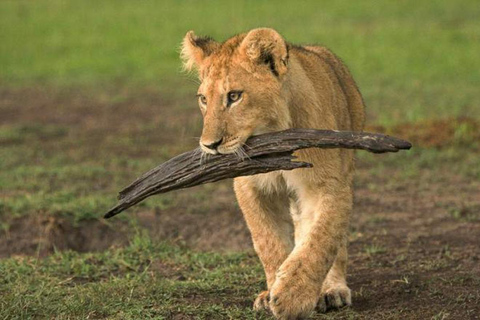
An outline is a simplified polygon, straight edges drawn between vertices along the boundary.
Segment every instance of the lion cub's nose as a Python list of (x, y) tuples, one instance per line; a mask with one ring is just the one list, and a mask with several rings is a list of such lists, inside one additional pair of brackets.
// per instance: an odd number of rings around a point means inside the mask
[(221, 139), (217, 141), (210, 144), (203, 144), (204, 146), (205, 147), (212, 150), (216, 150), (217, 147), (222, 143), (223, 139), (222, 137)]

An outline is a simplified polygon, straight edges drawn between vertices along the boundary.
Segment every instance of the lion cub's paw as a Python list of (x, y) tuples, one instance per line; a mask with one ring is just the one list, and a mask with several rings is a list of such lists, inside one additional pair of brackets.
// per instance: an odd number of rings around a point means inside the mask
[(258, 311), (269, 310), (269, 291), (264, 291), (260, 293), (255, 300), (254, 305), (253, 307), (255, 311)]
[(271, 291), (269, 304), (270, 310), (276, 318), (282, 320), (305, 319), (309, 317), (315, 309), (318, 301), (318, 293), (301, 286), (274, 286)]
[(350, 306), (352, 304), (351, 295), (351, 290), (347, 286), (343, 285), (339, 285), (335, 287), (329, 288), (322, 293), (322, 296), (319, 301), (316, 309), (320, 312), (325, 312), (330, 309), (338, 309), (346, 306)]

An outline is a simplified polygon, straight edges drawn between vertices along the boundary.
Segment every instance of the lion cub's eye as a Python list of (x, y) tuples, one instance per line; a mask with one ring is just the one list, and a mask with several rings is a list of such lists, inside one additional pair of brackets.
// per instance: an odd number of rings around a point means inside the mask
[(242, 92), (238, 91), (233, 91), (228, 93), (228, 105), (229, 105), (240, 100), (242, 96)]
[(202, 105), (206, 105), (207, 104), (207, 100), (205, 96), (200, 94), (198, 96), (199, 100)]

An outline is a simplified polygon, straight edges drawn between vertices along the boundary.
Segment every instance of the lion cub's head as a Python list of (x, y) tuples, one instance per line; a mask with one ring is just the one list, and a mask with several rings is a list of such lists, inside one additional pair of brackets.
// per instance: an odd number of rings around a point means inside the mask
[(198, 37), (191, 31), (186, 34), (182, 46), (182, 56), (186, 70), (197, 69), (201, 83), (198, 90), (198, 102), (204, 118), (204, 124), (200, 144), (202, 151), (213, 154), (219, 153), (224, 154), (236, 152), (251, 135), (288, 128), (290, 120), (288, 111), (282, 93), (282, 84), (286, 77), (288, 58), (288, 45), (275, 30), (262, 28), (253, 30), (246, 34), (242, 34), (231, 38), (223, 43), (219, 43), (210, 38)]

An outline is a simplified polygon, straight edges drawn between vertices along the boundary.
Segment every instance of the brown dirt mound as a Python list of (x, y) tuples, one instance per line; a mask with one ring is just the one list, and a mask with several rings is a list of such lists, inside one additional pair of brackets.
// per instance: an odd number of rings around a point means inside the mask
[[(199, 208), (193, 211), (191, 203), (187, 206), (184, 201), (174, 208), (163, 210), (159, 209), (142, 211), (133, 213), (138, 225), (148, 231), (153, 241), (169, 241), (184, 246), (204, 251), (235, 251), (246, 250), (252, 248), (250, 236), (240, 211), (234, 206), (235, 200), (229, 182), (218, 184), (215, 204), (208, 208)], [(102, 220), (87, 220), (74, 224), (70, 219), (58, 216), (31, 215), (22, 217), (8, 219), (8, 228), (0, 231), (0, 258), (15, 255), (36, 255), (45, 256), (57, 250), (72, 250), (80, 252), (102, 251), (109, 248), (127, 245), (136, 231), (136, 227), (120, 219)], [(188, 191), (180, 191), (180, 197), (188, 195)], [(133, 214), (127, 211), (123, 214)]]
[(127, 244), (129, 240), (129, 236), (131, 232), (127, 227), (125, 223), (115, 223), (115, 227), (100, 220), (83, 221), (75, 225), (67, 219), (53, 216), (33, 216), (28, 216), (16, 218), (10, 220), (8, 229), (0, 231), (0, 258), (16, 255), (35, 255), (44, 256), (51, 253), (56, 250), (72, 250), (80, 252), (101, 251), (105, 250), (113, 246), (123, 246)]

